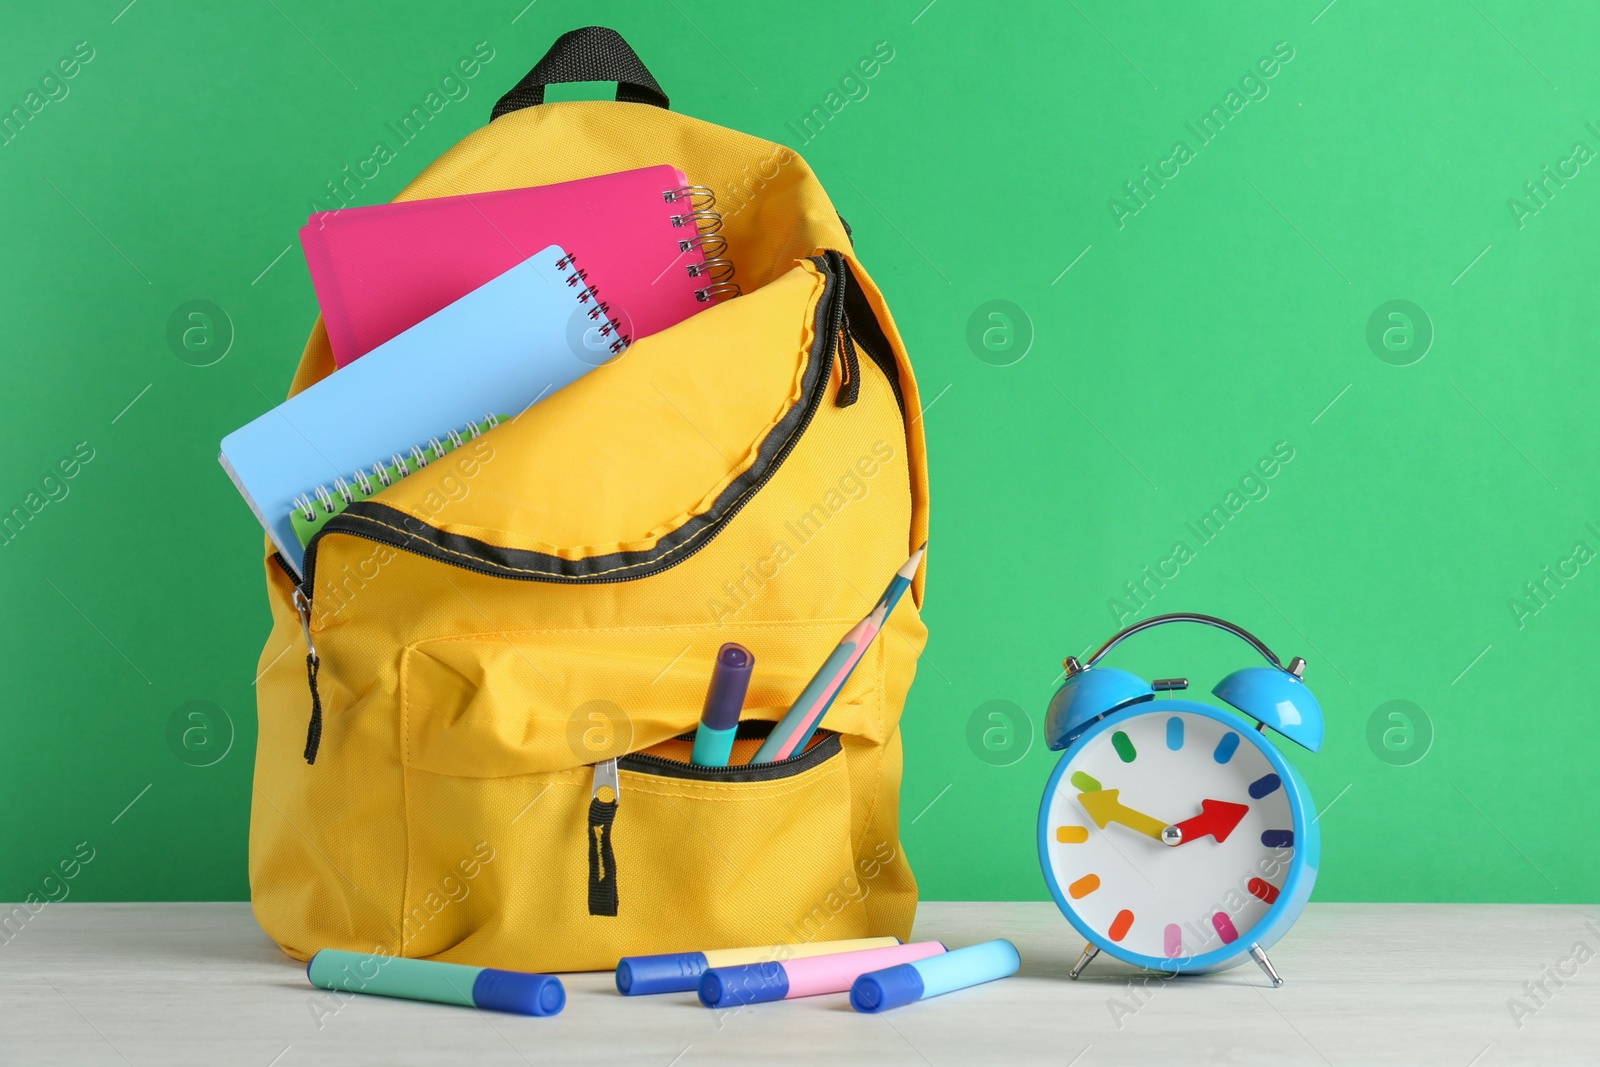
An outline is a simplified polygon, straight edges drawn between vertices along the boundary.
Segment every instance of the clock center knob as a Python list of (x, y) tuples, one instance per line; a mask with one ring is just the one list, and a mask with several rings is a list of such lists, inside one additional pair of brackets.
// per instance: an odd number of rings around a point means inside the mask
[(1160, 837), (1163, 843), (1169, 846), (1176, 846), (1181, 844), (1183, 840), (1183, 833), (1177, 826), (1167, 825), (1162, 828)]

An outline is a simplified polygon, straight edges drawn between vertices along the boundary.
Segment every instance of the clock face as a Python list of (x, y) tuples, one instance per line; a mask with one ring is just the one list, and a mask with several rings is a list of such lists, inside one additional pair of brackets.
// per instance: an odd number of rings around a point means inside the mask
[(1060, 901), (1115, 954), (1132, 953), (1158, 961), (1177, 961), (1215, 952), (1243, 954), (1252, 942), (1251, 932), (1271, 910), (1284, 889), (1297, 848), (1294, 789), (1262, 748), (1269, 744), (1241, 720), (1178, 710), (1184, 705), (1171, 701), (1127, 717), (1120, 715), (1074, 742), (1041, 814), (1040, 844)]

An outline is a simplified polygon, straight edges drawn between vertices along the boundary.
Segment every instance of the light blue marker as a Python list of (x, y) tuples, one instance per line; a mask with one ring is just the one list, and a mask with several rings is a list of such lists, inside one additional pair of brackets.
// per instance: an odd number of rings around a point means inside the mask
[(1020, 968), (1020, 958), (1014, 945), (1006, 939), (999, 939), (865, 974), (857, 978), (850, 991), (850, 1002), (857, 1012), (874, 1013), (1012, 975)]
[(307, 962), (307, 976), (312, 984), (326, 989), (466, 1006), (533, 1016), (547, 1016), (559, 1013), (565, 1005), (565, 990), (557, 976), (387, 956), (380, 953), (362, 953), (323, 948)]

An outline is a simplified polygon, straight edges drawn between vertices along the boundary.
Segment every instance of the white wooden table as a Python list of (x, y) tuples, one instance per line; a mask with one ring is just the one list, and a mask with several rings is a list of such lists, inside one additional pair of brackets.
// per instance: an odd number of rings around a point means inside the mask
[[(692, 994), (631, 998), (617, 996), (610, 973), (567, 976), (568, 1005), (561, 1015), (541, 1020), (360, 995), (320, 1022), (303, 969), (266, 939), (244, 904), (49, 904), (0, 947), (0, 1064), (229, 1065), (281, 1067), (321, 1064), (521, 1065), (594, 1063), (628, 1067), (693, 1067), (698, 1064), (1050, 1065), (1169, 1064), (1442, 1064), (1450, 1067), (1600, 1063), (1600, 906), (1313, 905), (1271, 956), (1287, 982), (1275, 991), (1252, 965), (1214, 976), (1144, 983), (1136, 972), (1100, 957), (1077, 983), (1066, 979), (1082, 945), (1050, 903), (929, 903), (920, 908), (914, 936), (958, 946), (1003, 935), (1018, 944), (1024, 967), (1015, 978), (873, 1016), (853, 1013), (842, 995), (754, 1006), (727, 1015), (701, 1008)], [(1594, 957), (1580, 964), (1572, 953), (1581, 941)]]

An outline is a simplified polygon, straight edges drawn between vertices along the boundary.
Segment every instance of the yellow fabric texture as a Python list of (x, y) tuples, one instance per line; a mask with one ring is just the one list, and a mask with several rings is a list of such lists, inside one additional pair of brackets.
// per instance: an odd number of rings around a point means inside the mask
[[(613, 582), (557, 582), (534, 566), (512, 578), (380, 543), (377, 521), (321, 538), (309, 595), (325, 726), (315, 764), (302, 759), (311, 702), (293, 582), (268, 554), (265, 571), (274, 626), (261, 655), (249, 866), (254, 911), (263, 928), (296, 959), (328, 947), (528, 970), (609, 969), (623, 955), (884, 935), (909, 937), (917, 891), (898, 839), (899, 717), (924, 642), (920, 576), (841, 692), (810, 751), (770, 781), (707, 781), (625, 764), (611, 833), (618, 914), (590, 914), (592, 767), (600, 759), (634, 752), (686, 764), (689, 746), (719, 645), (736, 639), (757, 657), (744, 719), (777, 721), (848, 628), (865, 615), (896, 568), (927, 535), (927, 488), (917, 392), (899, 335), (815, 176), (790, 150), (645, 104), (552, 103), (507, 114), (452, 147), (398, 197), (403, 200), (540, 184), (668, 162), (715, 193), (743, 293), (650, 338), (507, 423), (383, 492), (377, 501), (438, 531), (572, 561), (649, 548), (708, 512), (802, 398), (826, 277), (810, 257), (827, 248), (844, 253), (895, 355), (906, 417), (884, 372), (860, 352), (858, 402), (836, 405), (846, 361), (835, 357), (814, 415), (765, 484), (743, 496), (733, 517), (677, 549), (670, 568)], [(301, 390), (334, 369), (320, 321), (307, 344), (292, 388)], [(733, 762), (747, 760), (758, 739), (739, 740)]]

